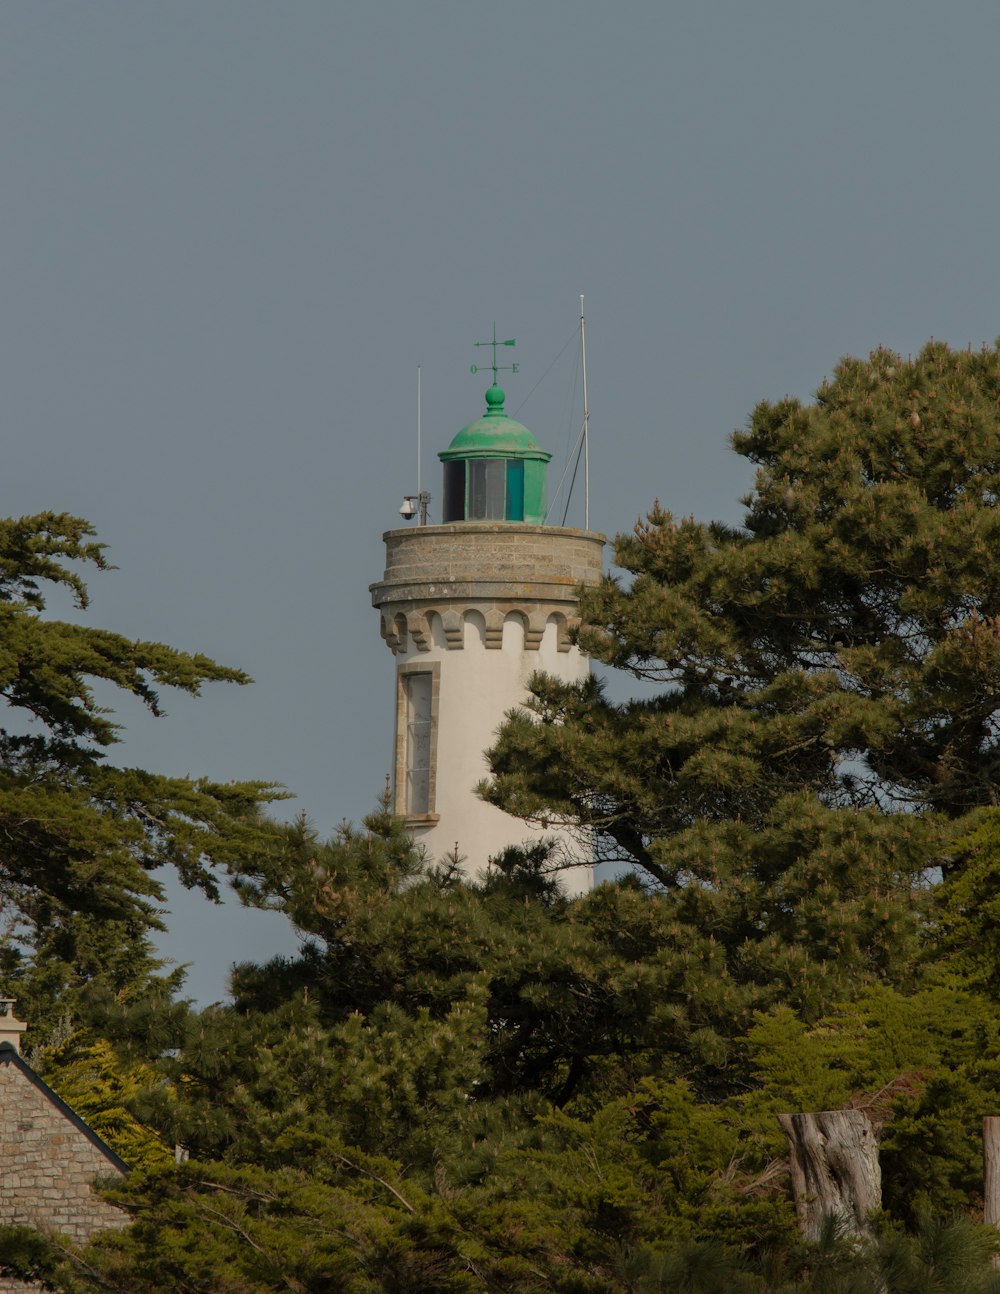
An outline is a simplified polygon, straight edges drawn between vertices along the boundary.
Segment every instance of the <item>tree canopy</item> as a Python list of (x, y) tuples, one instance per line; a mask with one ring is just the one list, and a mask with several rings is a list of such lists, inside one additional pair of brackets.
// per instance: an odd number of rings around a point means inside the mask
[(732, 818), (759, 824), (787, 795), (810, 791), (831, 807), (933, 810), (951, 818), (996, 801), (1000, 772), (1000, 584), (996, 572), (1000, 519), (1000, 355), (995, 348), (960, 352), (932, 342), (913, 360), (885, 351), (841, 362), (810, 405), (791, 399), (759, 404), (732, 447), (757, 467), (742, 527), (675, 518), (659, 506), (615, 544), (615, 562), (627, 574), (582, 593), (583, 642), (597, 661), (665, 685), (658, 700), (617, 707), (604, 702), (600, 687), (538, 687), (533, 708), (543, 731), (514, 722), (494, 750), (492, 799), (524, 814), (548, 806), (580, 815), (661, 881), (671, 878), (653, 843)]
[[(1000, 884), (1000, 347), (959, 352), (932, 342), (914, 359), (883, 351), (841, 363), (811, 402), (760, 403), (732, 445), (757, 468), (741, 527), (674, 518), (658, 505), (614, 547), (619, 573), (583, 594), (581, 640), (599, 663), (660, 686), (652, 698), (616, 704), (596, 679), (574, 686), (537, 676), (527, 708), (509, 716), (491, 753), (490, 799), (522, 817), (574, 816), (593, 829), (601, 856), (628, 866), (588, 895), (564, 897), (544, 848), (508, 851), (477, 881), (423, 858), (386, 806), (323, 842), (302, 822), (278, 828), (254, 813), (261, 787), (245, 792), (245, 815), (215, 787), (189, 786), (192, 801), (97, 798), (109, 731), (90, 725), (83, 659), (69, 691), (70, 729), (59, 728), (56, 695), (39, 704), (57, 778), (111, 835), (110, 898), (87, 906), (82, 871), (24, 885), (23, 912), (44, 901), (78, 922), (78, 950), (114, 922), (149, 921), (150, 871), (178, 855), (192, 882), (215, 862), (230, 870), (245, 900), (285, 911), (303, 936), (298, 956), (235, 968), (232, 1003), (199, 1012), (93, 996), (86, 1031), (49, 1050), (47, 1078), (70, 1093), (91, 1088), (93, 1114), (139, 1166), (112, 1194), (136, 1224), (81, 1251), (10, 1232), (11, 1270), (36, 1273), (66, 1294), (221, 1294), (494, 1291), (498, 1294), (997, 1294), (996, 1235), (981, 1227), (981, 1117), (1000, 1110), (999, 951), (993, 921)], [(779, 1112), (862, 1109), (881, 1133), (884, 1211), (865, 1246), (827, 1230), (814, 1245), (798, 1237)], [(114, 648), (120, 686), (199, 685), (218, 666), (179, 664)], [(103, 561), (56, 518), (56, 558)], [(164, 1160), (173, 1142), (191, 1152), (182, 1166)], [(21, 613), (39, 619), (25, 584)]]
[(81, 571), (109, 569), (105, 552), (89, 523), (62, 513), (0, 521), (0, 694), (6, 706), (0, 742), (0, 968), (9, 991), (19, 993), (42, 1028), (56, 996), (71, 985), (102, 978), (117, 986), (139, 981), (155, 969), (145, 935), (160, 923), (156, 905), (163, 895), (155, 871), (173, 865), (184, 883), (217, 895), (220, 871), (253, 874), (277, 842), (263, 827), (260, 808), (277, 790), (264, 783), (224, 783), (159, 775), (110, 763), (106, 755), (119, 739), (119, 728), (95, 689), (106, 684), (136, 696), (155, 716), (161, 713), (160, 690), (166, 686), (197, 695), (206, 681), (249, 682), (245, 673), (155, 642), (134, 642), (118, 633), (49, 617), (45, 602), (53, 589), (67, 590), (78, 610), (88, 608), (88, 590)]
[(620, 574), (581, 594), (582, 640), (597, 661), (663, 686), (655, 698), (615, 705), (594, 679), (574, 688), (539, 677), (528, 709), (510, 719), (490, 754), (495, 777), (484, 790), (495, 803), (526, 816), (574, 815), (595, 828), (605, 856), (634, 864), (669, 897), (687, 948), (715, 947), (723, 977), (750, 989), (754, 1008), (782, 998), (810, 1015), (827, 1010), (850, 982), (898, 982), (909, 974), (935, 877), (958, 865), (954, 842), (969, 813), (997, 803), (1000, 728), (1000, 583), (997, 566), (1000, 484), (1000, 355), (996, 348), (959, 352), (934, 342), (910, 360), (884, 350), (842, 361), (809, 405), (793, 399), (760, 403), (732, 445), (757, 468), (741, 527), (676, 518), (658, 506), (614, 547)]

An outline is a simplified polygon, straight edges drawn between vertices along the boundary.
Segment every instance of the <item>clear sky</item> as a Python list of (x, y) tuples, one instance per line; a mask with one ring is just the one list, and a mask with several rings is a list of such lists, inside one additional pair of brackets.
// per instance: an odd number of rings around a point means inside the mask
[[(88, 622), (212, 655), (253, 675), (253, 688), (211, 687), (199, 701), (168, 697), (168, 718), (152, 721), (126, 700), (124, 761), (167, 772), (282, 781), (321, 831), (368, 811), (391, 760), (392, 658), (381, 642), (367, 587), (382, 571), (381, 531), (397, 524), (401, 495), (415, 490), (415, 370), (423, 374), (424, 483), (440, 503), (438, 451), (482, 409), (483, 379), (468, 372), (492, 326), (518, 342), (507, 407), (551, 450), (556, 481), (579, 418), (572, 338), (581, 291), (586, 294), (592, 443), (592, 528), (626, 530), (656, 497), (675, 512), (735, 520), (751, 474), (726, 444), (758, 399), (810, 395), (840, 356), (884, 345), (908, 353), (931, 336), (974, 345), (1000, 334), (997, 252), (1000, 9), (993, 0), (629, 2), (323, 0), (93, 0), (0, 5), (0, 161), (2, 169), (0, 356), (5, 432), (0, 501), (4, 516), (63, 509), (91, 519), (119, 569), (94, 579)], [(188, 986), (202, 1002), (223, 996), (228, 964), (292, 946), (275, 921), (173, 895), (166, 954), (193, 964)]]

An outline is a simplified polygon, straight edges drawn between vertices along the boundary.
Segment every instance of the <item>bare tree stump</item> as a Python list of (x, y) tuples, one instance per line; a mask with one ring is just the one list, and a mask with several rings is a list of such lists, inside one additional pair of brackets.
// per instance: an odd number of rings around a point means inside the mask
[(779, 1122), (788, 1139), (793, 1197), (801, 1229), (806, 1240), (818, 1240), (825, 1216), (834, 1216), (846, 1234), (866, 1238), (872, 1234), (870, 1216), (881, 1207), (881, 1174), (878, 1156), (878, 1134), (864, 1111), (845, 1110), (779, 1115)]
[[(984, 1197), (984, 1223), (1000, 1228), (1000, 1117), (988, 1116), (983, 1119)], [(1000, 1266), (1000, 1256), (994, 1256), (994, 1266)]]

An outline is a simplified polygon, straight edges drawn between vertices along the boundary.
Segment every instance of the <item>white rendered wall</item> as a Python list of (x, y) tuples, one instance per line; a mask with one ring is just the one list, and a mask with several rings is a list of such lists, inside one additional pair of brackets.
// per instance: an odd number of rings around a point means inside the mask
[[(481, 874), (489, 859), (508, 846), (554, 840), (556, 858), (588, 860), (563, 872), (562, 883), (573, 894), (592, 885), (591, 835), (572, 826), (533, 827), (479, 800), (474, 787), (489, 774), (484, 756), (507, 712), (526, 701), (530, 676), (539, 670), (571, 683), (587, 678), (590, 663), (569, 640), (581, 586), (595, 585), (601, 578), (604, 537), (594, 532), (507, 522), (464, 522), (385, 532), (386, 561), (383, 579), (370, 586), (373, 606), (379, 611), (382, 635), (395, 660), (397, 705), (394, 768), (395, 804), (415, 838), (435, 861), (458, 851), (469, 874)], [(410, 677), (417, 672), (432, 674), (431, 775), (410, 779), (407, 767), (424, 767), (426, 728), (407, 724), (409, 701), (416, 691)]]
[[(526, 701), (530, 676), (540, 670), (568, 682), (579, 682), (589, 674), (589, 660), (574, 646), (559, 652), (555, 619), (550, 620), (537, 650), (525, 651), (523, 620), (515, 613), (504, 619), (502, 648), (486, 648), (484, 615), (472, 609), (465, 614), (463, 648), (448, 650), (440, 616), (430, 614), (431, 642), (427, 650), (419, 650), (411, 639), (396, 657), (397, 668), (410, 665), (426, 669), (436, 663), (440, 670), (437, 727), (434, 812), (440, 820), (432, 825), (413, 825), (413, 836), (436, 861), (457, 848), (470, 875), (481, 874), (490, 858), (509, 845), (531, 844), (543, 838), (557, 840), (557, 853), (569, 858), (589, 856), (588, 841), (572, 828), (537, 828), (484, 802), (475, 794), (475, 786), (490, 773), (483, 753), (491, 745), (507, 711)], [(592, 866), (582, 864), (560, 873), (560, 883), (569, 894), (581, 893), (592, 887)]]

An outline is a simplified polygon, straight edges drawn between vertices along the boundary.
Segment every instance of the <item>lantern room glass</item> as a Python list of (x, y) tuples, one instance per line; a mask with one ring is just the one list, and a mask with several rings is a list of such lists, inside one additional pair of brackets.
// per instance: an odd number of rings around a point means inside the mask
[(524, 521), (525, 474), (524, 463), (519, 459), (484, 458), (466, 461), (454, 460), (445, 463), (443, 520), (445, 524), (464, 521)]

